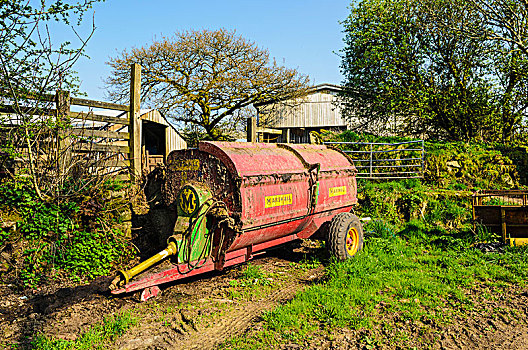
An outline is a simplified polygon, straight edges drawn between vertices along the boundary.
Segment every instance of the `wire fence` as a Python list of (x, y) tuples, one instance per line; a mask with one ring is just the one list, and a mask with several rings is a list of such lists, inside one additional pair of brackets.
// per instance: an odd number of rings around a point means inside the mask
[(352, 158), (358, 170), (357, 178), (378, 179), (396, 179), (423, 178), (425, 169), (425, 148), (423, 140), (410, 141), (395, 143), (344, 142), (325, 142), (325, 144), (341, 150)]

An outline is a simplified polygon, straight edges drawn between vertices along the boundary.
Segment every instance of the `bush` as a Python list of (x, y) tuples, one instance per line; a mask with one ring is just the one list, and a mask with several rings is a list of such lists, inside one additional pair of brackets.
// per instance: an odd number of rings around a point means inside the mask
[[(23, 286), (34, 286), (44, 281), (46, 276), (57, 276), (62, 271), (75, 280), (94, 277), (107, 274), (113, 266), (128, 258), (129, 251), (125, 233), (115, 228), (107, 229), (120, 221), (115, 201), (107, 200), (108, 192), (115, 188), (116, 184), (110, 183), (95, 194), (54, 203), (39, 201), (32, 187), (25, 178), (3, 181), (0, 186), (0, 202), (4, 203), (2, 212), (17, 211), (18, 232), (1, 232), (0, 237), (0, 244), (6, 244), (9, 240), (16, 244), (19, 258), (14, 264), (19, 271), (19, 278)], [(94, 206), (99, 210), (91, 210)]]

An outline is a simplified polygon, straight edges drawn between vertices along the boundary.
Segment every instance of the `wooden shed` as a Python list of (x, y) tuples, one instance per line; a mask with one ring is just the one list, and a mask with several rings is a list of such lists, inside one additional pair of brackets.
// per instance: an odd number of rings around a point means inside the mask
[[(156, 109), (141, 109), (140, 114), (141, 125), (140, 134), (141, 141), (142, 169), (150, 172), (158, 163), (164, 163), (168, 155), (171, 151), (187, 148), (187, 143), (180, 135), (174, 126)], [(83, 121), (79, 124), (73, 126), (76, 127), (102, 129), (119, 132), (128, 132), (128, 125), (111, 124), (96, 121), (94, 122)], [(124, 117), (126, 112), (106, 110), (107, 111), (96, 111), (100, 115), (105, 115), (109, 117), (120, 118)], [(125, 140), (113, 141), (112, 144), (120, 146), (127, 146), (129, 142)]]
[[(347, 125), (342, 117), (340, 108), (337, 102), (338, 94), (341, 90), (341, 86), (329, 84), (322, 84), (312, 87), (309, 91), (308, 95), (304, 98), (293, 101), (267, 102), (256, 104), (258, 120), (258, 126), (262, 127), (280, 129), (284, 131), (281, 135), (268, 135), (264, 134), (264, 141), (269, 141), (299, 143), (308, 143), (310, 140), (310, 131), (320, 132), (322, 130), (345, 130)], [(288, 138), (289, 134), (289, 140), (283, 140), (284, 137)]]
[(157, 110), (152, 110), (141, 110), (142, 130), (142, 151), (144, 168), (147, 168), (149, 171), (159, 163), (164, 163), (169, 153), (174, 150), (187, 149), (187, 143), (180, 135), (173, 125), (169, 123), (165, 117)]

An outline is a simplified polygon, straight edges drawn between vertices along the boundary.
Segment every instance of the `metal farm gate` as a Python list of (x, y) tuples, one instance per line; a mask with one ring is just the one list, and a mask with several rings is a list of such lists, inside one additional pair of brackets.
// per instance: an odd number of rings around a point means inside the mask
[(394, 179), (423, 178), (425, 166), (425, 149), (423, 140), (416, 140), (396, 143), (344, 142), (325, 142), (324, 144), (341, 150), (349, 155), (353, 160), (358, 170), (357, 178), (376, 179)]

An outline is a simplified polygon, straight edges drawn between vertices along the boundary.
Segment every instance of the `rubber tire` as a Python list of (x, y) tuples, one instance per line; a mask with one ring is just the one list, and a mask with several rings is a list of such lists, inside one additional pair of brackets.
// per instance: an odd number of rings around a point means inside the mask
[[(338, 213), (331, 221), (327, 239), (327, 245), (330, 255), (341, 261), (343, 261), (351, 258), (363, 249), (363, 231), (361, 223), (359, 219), (356, 215), (349, 213)], [(348, 233), (351, 228), (355, 228), (358, 234), (358, 248), (353, 255), (349, 253), (346, 246), (347, 236)]]

